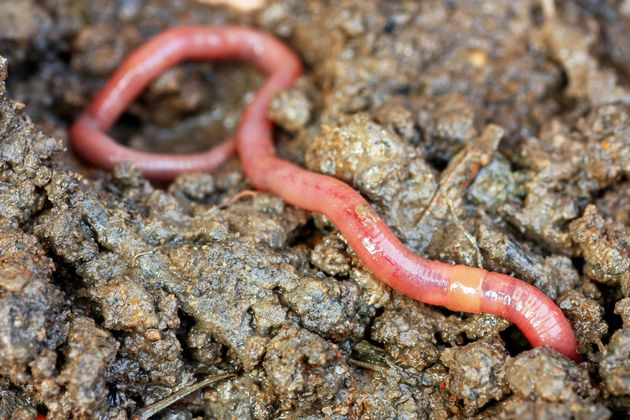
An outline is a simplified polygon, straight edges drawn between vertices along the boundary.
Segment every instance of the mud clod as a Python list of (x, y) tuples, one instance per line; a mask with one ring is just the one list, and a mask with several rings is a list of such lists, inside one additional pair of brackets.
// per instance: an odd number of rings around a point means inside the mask
[(558, 299), (557, 303), (560, 308), (572, 323), (581, 352), (587, 353), (589, 349), (600, 343), (602, 339), (608, 332), (608, 326), (604, 320), (604, 308), (596, 301), (588, 298), (579, 292), (574, 290), (568, 290)]
[[(296, 412), (307, 411), (311, 409), (316, 405), (323, 409), (333, 410), (336, 405), (347, 404), (351, 385), (350, 369), (340, 356), (337, 348), (316, 335), (292, 326), (287, 326), (278, 333), (269, 343), (263, 365), (275, 394), (279, 397), (282, 410), (292, 409)], [(297, 395), (301, 396), (299, 405), (295, 404)]]
[(0, 367), (5, 376), (19, 384), (27, 384), (30, 380), (29, 365), (44, 349), (54, 349), (66, 340), (67, 326), (63, 309), (64, 303), (63, 295), (50, 281), (54, 267), (35, 237), (20, 231), (7, 228), (0, 228), (0, 271), (1, 275), (0, 292)]
[(506, 378), (510, 388), (515, 395), (526, 400), (534, 400), (539, 399), (549, 402), (562, 402), (577, 401), (581, 399), (594, 399), (598, 394), (597, 389), (592, 386), (587, 371), (573, 362), (548, 349), (542, 348), (537, 348), (509, 360), (506, 366)]
[(279, 94), (272, 102), (269, 111), (269, 118), (284, 129), (290, 132), (297, 132), (305, 126), (311, 118), (312, 106), (309, 100), (301, 90), (290, 90)]
[(419, 239), (420, 234), (415, 224), (432, 197), (436, 185), (432, 171), (423, 159), (394, 133), (371, 121), (367, 115), (358, 114), (353, 116), (343, 118), (337, 124), (324, 126), (322, 132), (314, 137), (308, 147), (306, 154), (306, 165), (313, 170), (335, 176), (348, 182), (380, 206), (390, 226), (394, 226), (410, 243), (416, 243)]
[(68, 362), (58, 376), (57, 383), (66, 389), (66, 393), (62, 396), (61, 408), (69, 404), (62, 400), (68, 400), (75, 411), (64, 413), (69, 416), (71, 412), (80, 416), (104, 413), (106, 398), (106, 374), (108, 366), (113, 360), (116, 355), (119, 345), (108, 332), (96, 326), (93, 320), (77, 316), (70, 324), (67, 343), (68, 349), (65, 353), (65, 357)]
[(582, 217), (570, 225), (572, 239), (580, 246), (586, 262), (584, 269), (586, 274), (594, 280), (607, 284), (613, 284), (626, 283), (630, 281), (630, 242), (628, 242), (628, 231), (621, 224), (607, 223), (598, 211), (596, 207), (591, 205), (586, 208)]
[(436, 343), (436, 334), (439, 329), (438, 325), (444, 321), (444, 316), (430, 308), (423, 305), (410, 303), (396, 299), (396, 306), (387, 310), (376, 320), (372, 330), (372, 339), (384, 345), (388, 353), (392, 355), (398, 363), (421, 370), (436, 362), (439, 358), (439, 352)]
[(446, 349), (440, 357), (440, 361), (449, 369), (449, 381), (450, 389), (454, 396), (461, 400), (464, 406), (464, 415), (471, 415), (492, 400), (499, 400), (508, 392), (505, 365), (507, 354), (501, 340), (482, 340), (462, 347)]
[(615, 332), (611, 338), (603, 357), (600, 367), (600, 373), (604, 379), (605, 387), (612, 395), (625, 397), (625, 401), (624, 405), (628, 408), (628, 396), (630, 396), (630, 332), (627, 327)]

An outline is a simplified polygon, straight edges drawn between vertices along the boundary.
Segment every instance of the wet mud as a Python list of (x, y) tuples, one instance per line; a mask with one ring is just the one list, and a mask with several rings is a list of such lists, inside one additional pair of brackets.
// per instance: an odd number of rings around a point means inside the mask
[[(0, 418), (134, 418), (191, 419), (352, 418), (623, 418), (630, 410), (630, 60), (630, 10), (625, 1), (560, 1), (553, 17), (536, 1), (269, 1), (262, 9), (246, 13), (199, 1), (5, 0), (0, 7)], [(583, 360), (578, 364), (547, 348), (532, 349), (517, 328), (497, 316), (456, 313), (415, 302), (392, 291), (372, 277), (327, 218), (295, 208), (270, 195), (252, 192), (236, 157), (213, 174), (184, 174), (169, 185), (152, 185), (132, 164), (122, 163), (109, 173), (82, 165), (67, 146), (68, 126), (131, 50), (164, 28), (187, 24), (221, 24), (230, 22), (256, 26), (279, 36), (302, 57), (307, 71), (294, 88), (277, 96), (268, 114), (275, 123), (279, 155), (304, 167), (342, 179), (364, 195), (406, 245), (422, 256), (515, 275), (541, 289), (564, 311), (575, 330)], [(208, 148), (234, 132), (242, 108), (263, 80), (256, 70), (242, 63), (184, 63), (155, 80), (111, 130), (119, 141), (143, 150), (188, 152)]]

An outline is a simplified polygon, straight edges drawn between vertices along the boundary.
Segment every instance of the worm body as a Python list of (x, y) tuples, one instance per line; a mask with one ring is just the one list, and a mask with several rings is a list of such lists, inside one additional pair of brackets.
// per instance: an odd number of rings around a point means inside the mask
[[(203, 153), (176, 154), (170, 153), (147, 153), (128, 148), (116, 142), (105, 133), (148, 84), (166, 70), (184, 60), (203, 60), (234, 59), (248, 61), (268, 73), (275, 69), (270, 66), (270, 57), (282, 58), (292, 54), (289, 49), (272, 36), (248, 28), (235, 26), (218, 28), (197, 26), (170, 29), (161, 33), (143, 45), (127, 58), (71, 128), (70, 138), (73, 149), (91, 164), (107, 169), (122, 161), (133, 161), (149, 179), (171, 181), (178, 173), (193, 171), (213, 171), (235, 152), (235, 139), (228, 139), (219, 145)], [(281, 77), (284, 73), (278, 70), (275, 77)]]
[[(576, 340), (570, 324), (553, 301), (533, 286), (509, 276), (480, 269), (428, 260), (414, 254), (399, 241), (369, 204), (357, 191), (338, 179), (305, 170), (276, 156), (272, 137), (273, 126), (266, 116), (270, 103), (276, 93), (291, 86), (302, 72), (298, 57), (273, 37), (250, 29), (229, 26), (220, 28), (183, 28), (167, 31), (150, 41), (127, 60), (88, 109), (75, 124), (71, 132), (76, 150), (92, 163), (109, 169), (117, 160), (132, 160), (138, 164), (148, 178), (161, 180), (170, 179), (178, 173), (188, 170), (208, 170), (213, 168), (189, 167), (178, 162), (177, 155), (157, 154), (143, 154), (143, 162), (138, 161), (135, 155), (116, 155), (109, 143), (102, 145), (105, 130), (111, 125), (129, 103), (149, 81), (165, 69), (184, 58), (206, 59), (237, 58), (250, 61), (268, 74), (267, 80), (244, 111), (236, 135), (237, 148), (247, 177), (257, 189), (278, 195), (289, 203), (307, 210), (325, 214), (339, 229), (368, 269), (394, 289), (412, 298), (425, 303), (444, 306), (455, 311), (495, 314), (506, 318), (518, 326), (533, 346), (549, 346), (574, 360), (578, 360)], [(222, 151), (216, 160), (219, 164), (230, 154)], [(213, 41), (192, 41), (210, 34)]]

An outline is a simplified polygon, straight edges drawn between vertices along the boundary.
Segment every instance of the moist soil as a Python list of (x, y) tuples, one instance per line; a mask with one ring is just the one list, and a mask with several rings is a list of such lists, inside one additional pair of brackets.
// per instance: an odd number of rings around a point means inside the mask
[[(332, 418), (623, 418), (630, 409), (630, 28), (630, 7), (618, 0), (559, 2), (555, 15), (535, 1), (271, 1), (261, 10), (245, 14), (197, 1), (4, 0), (0, 4), (0, 144), (0, 418), (34, 419), (39, 412), (51, 419), (76, 418)], [(280, 155), (306, 168), (340, 178), (361, 192), (411, 250), (429, 258), (512, 274), (540, 288), (560, 306), (575, 329), (583, 359), (578, 364), (547, 348), (531, 349), (521, 333), (506, 320), (493, 316), (458, 313), (412, 301), (387, 288), (368, 272), (328, 219), (287, 205), (273, 195), (253, 193), (236, 158), (212, 174), (184, 174), (169, 185), (152, 185), (130, 164), (120, 164), (110, 173), (85, 166), (68, 150), (68, 126), (129, 52), (162, 29), (183, 24), (217, 25), (229, 22), (256, 26), (279, 36), (301, 56), (307, 70), (293, 89), (277, 96), (271, 110)], [(245, 63), (186, 63), (164, 74), (142, 94), (111, 132), (118, 140), (138, 149), (183, 152), (206, 149), (234, 131), (241, 110), (263, 79)]]

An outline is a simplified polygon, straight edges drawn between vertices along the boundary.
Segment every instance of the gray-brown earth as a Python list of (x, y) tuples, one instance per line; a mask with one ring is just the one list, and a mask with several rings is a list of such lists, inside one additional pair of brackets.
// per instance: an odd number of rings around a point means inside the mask
[[(245, 15), (196, 1), (6, 0), (0, 2), (0, 65), (0, 418), (35, 418), (37, 411), (51, 418), (129, 418), (175, 394), (177, 403), (158, 409), (160, 418), (439, 418), (464, 417), (597, 419), (624, 416), (630, 409), (630, 105), (627, 74), (630, 69), (630, 7), (620, 0), (560, 2), (556, 18), (544, 15), (538, 1), (461, 0), (444, 2), (392, 1), (270, 1), (264, 9)], [(584, 359), (579, 365), (548, 349), (530, 349), (520, 332), (500, 317), (457, 313), (411, 301), (385, 287), (367, 271), (327, 219), (286, 205), (278, 198), (261, 193), (236, 195), (249, 187), (236, 158), (214, 174), (184, 174), (169, 186), (150, 184), (130, 164), (121, 164), (110, 174), (85, 167), (64, 147), (68, 126), (128, 52), (161, 29), (182, 24), (221, 24), (227, 21), (258, 26), (284, 39), (304, 60), (307, 70), (294, 89), (278, 96), (271, 109), (281, 155), (305, 167), (343, 179), (364, 194), (406, 244), (422, 256), (514, 274), (540, 288), (560, 305), (575, 329)], [(112, 131), (120, 140), (140, 149), (189, 151), (207, 148), (235, 129), (243, 105), (262, 79), (247, 64), (182, 64), (153, 82)], [(187, 391), (189, 385), (225, 372), (233, 375), (194, 392)]]

